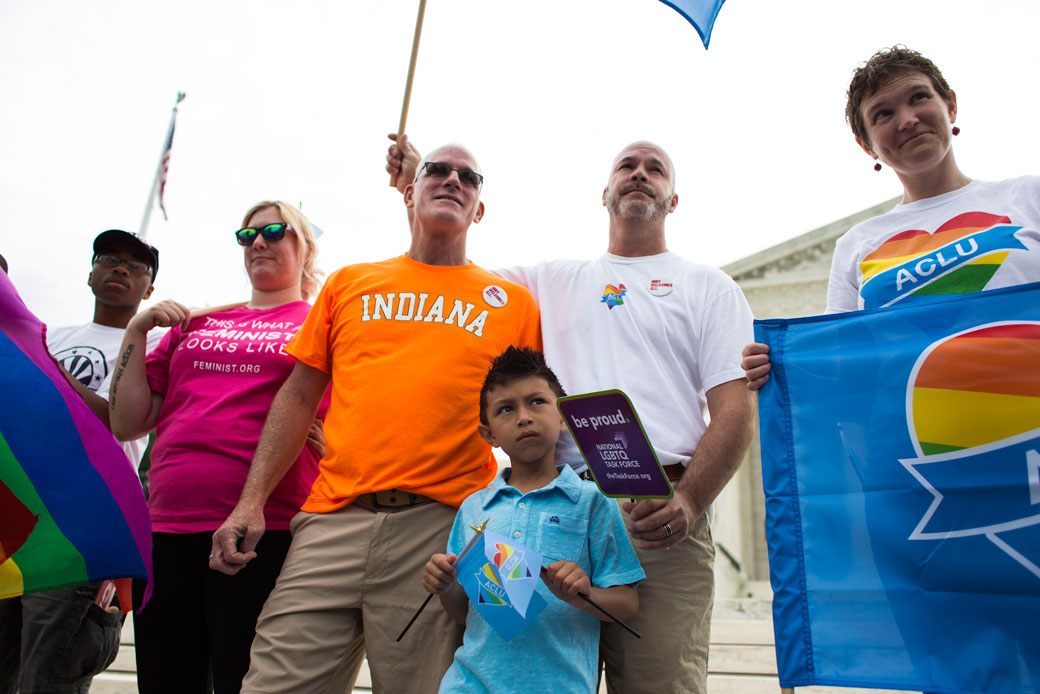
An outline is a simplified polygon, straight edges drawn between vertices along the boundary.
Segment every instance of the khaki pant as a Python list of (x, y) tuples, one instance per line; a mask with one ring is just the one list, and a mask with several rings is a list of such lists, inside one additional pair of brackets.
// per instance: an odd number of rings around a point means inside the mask
[(601, 628), (600, 654), (605, 666), (607, 690), (610, 694), (671, 693), (706, 694), (707, 662), (714, 589), (714, 547), (706, 515), (695, 522), (693, 530), (684, 540), (666, 550), (636, 550), (647, 577), (638, 587), (640, 612), (629, 624), (643, 637), (638, 640), (616, 624), (604, 622)]
[(375, 692), (435, 692), (461, 641), (462, 629), (449, 618), (435, 598), (399, 644), (395, 640), (427, 595), (421, 584), (424, 567), (432, 554), (444, 551), (456, 510), (440, 503), (430, 503), (394, 513), (376, 513), (352, 506), (328, 514), (299, 513), (292, 523), (293, 540), (279, 579), (260, 616), (252, 648), (250, 670), (243, 683), (242, 693), (342, 694), (351, 690), (366, 650)]

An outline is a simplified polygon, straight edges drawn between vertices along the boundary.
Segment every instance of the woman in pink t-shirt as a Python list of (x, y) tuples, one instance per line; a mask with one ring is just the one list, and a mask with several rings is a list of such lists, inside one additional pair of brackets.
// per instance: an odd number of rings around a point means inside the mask
[[(194, 313), (174, 301), (164, 301), (136, 315), (128, 326), (111, 392), (111, 425), (118, 438), (133, 438), (156, 428), (149, 475), (149, 502), (153, 531), (153, 596), (134, 621), (140, 692), (206, 693), (209, 679), (217, 693), (238, 692), (247, 666), (256, 620), (281, 568), (290, 543), (289, 524), (309, 492), (324, 445), (320, 425), (329, 401), (323, 401), (306, 445), (269, 500), (265, 510), (267, 531), (256, 547), (257, 558), (233, 577), (208, 569), (212, 533), (235, 507), (272, 401), (296, 362), (282, 350), (303, 322), (310, 307), (306, 300), (318, 289), (315, 236), (310, 222), (298, 211), (281, 202), (261, 202), (249, 210), (237, 235), (252, 288), (249, 303)], [(173, 326), (156, 349), (145, 357), (146, 333), (155, 326)]]

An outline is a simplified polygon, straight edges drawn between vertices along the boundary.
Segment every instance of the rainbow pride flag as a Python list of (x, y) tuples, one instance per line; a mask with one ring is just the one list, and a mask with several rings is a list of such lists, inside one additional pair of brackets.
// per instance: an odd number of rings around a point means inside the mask
[[(151, 566), (151, 535), (147, 505), (135, 471), (112, 435), (72, 388), (45, 347), (45, 326), (27, 309), (6, 274), (0, 272), (0, 598), (111, 579), (131, 578), (150, 579)], [(121, 603), (128, 608), (128, 597), (121, 593)]]

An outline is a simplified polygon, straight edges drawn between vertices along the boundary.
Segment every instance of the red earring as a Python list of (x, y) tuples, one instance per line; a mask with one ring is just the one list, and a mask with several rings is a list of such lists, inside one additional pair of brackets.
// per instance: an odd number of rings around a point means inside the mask
[(957, 126), (953, 126), (952, 131), (951, 129), (952, 135), (957, 136), (960, 132), (960, 128)]
[(879, 172), (882, 168), (882, 166), (879, 162), (874, 164), (874, 170)]

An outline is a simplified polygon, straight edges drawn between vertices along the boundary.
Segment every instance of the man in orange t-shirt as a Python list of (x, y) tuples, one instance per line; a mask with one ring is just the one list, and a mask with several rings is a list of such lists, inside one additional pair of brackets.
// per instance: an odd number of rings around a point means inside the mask
[(245, 567), (264, 528), (262, 506), (301, 446), (322, 394), (331, 380), (333, 401), (325, 422), (326, 454), (309, 497), (292, 523), (293, 541), (280, 577), (260, 617), (242, 692), (341, 692), (350, 690), (366, 649), (375, 692), (435, 692), (460, 640), (460, 631), (442, 610), (426, 610), (401, 643), (393, 641), (425, 597), (420, 582), (426, 558), (444, 548), (457, 508), (466, 496), (488, 485), (498, 470), (490, 448), (477, 434), (479, 389), (492, 359), (510, 345), (540, 347), (538, 310), (529, 292), (468, 262), (465, 252), (467, 229), (484, 215), (479, 195), (483, 179), (471, 154), (459, 146), (447, 146), (433, 151), (404, 195), (412, 220), (412, 242), (407, 254), (381, 262), (346, 266), (330, 276), (305, 322), (286, 350), (299, 361), (273, 403), (238, 505), (214, 537), (211, 567), (231, 574)]

